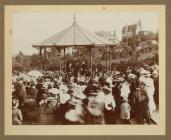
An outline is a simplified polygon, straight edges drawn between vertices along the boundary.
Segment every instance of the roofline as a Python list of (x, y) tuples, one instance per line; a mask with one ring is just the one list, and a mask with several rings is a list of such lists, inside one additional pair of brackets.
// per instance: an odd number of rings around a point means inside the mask
[(33, 48), (63, 48), (76, 47), (104, 47), (113, 46), (117, 46), (117, 44), (93, 44), (91, 45), (32, 45)]

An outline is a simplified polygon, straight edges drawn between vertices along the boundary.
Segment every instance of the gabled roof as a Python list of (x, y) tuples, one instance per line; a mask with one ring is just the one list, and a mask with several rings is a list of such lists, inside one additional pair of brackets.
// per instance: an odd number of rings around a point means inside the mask
[(54, 35), (48, 38), (37, 44), (34, 44), (33, 47), (60, 47), (58, 48), (66, 47), (83, 46), (113, 46), (117, 44), (105, 39), (101, 37), (100, 37), (94, 33), (91, 32), (78, 25), (78, 24), (75, 20), (72, 25), (69, 27)]

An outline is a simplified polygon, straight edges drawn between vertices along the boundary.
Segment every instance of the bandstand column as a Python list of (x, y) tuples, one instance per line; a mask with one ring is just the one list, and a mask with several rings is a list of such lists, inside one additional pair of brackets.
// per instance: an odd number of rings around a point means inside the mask
[(45, 62), (45, 67), (44, 65), (46, 71), (47, 69), (47, 55), (46, 48), (44, 48), (44, 52)]
[(106, 47), (106, 71), (108, 71), (108, 64), (107, 63), (108, 59), (107, 55), (108, 57), (108, 47)]
[(66, 74), (66, 48), (64, 48), (64, 71)]
[(111, 50), (110, 52), (111, 48), (110, 46), (109, 49), (109, 71), (111, 71)]
[(90, 71), (92, 75), (92, 47), (90, 47)]
[(42, 49), (41, 46), (39, 50), (40, 56), (40, 67), (42, 71)]
[(61, 75), (61, 58), (60, 49), (58, 49), (58, 53), (59, 65), (59, 75)]

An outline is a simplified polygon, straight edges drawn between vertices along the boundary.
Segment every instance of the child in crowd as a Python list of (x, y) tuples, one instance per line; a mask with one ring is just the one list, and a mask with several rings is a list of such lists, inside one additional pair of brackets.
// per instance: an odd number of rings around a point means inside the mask
[(122, 123), (125, 124), (129, 124), (130, 117), (130, 113), (131, 109), (129, 102), (128, 104), (128, 99), (124, 99), (124, 102), (121, 104), (120, 109), (120, 118), (122, 119)]
[(20, 109), (18, 109), (19, 103), (20, 102), (16, 99), (13, 99), (12, 102), (12, 121), (13, 125), (21, 125), (22, 123), (23, 117)]

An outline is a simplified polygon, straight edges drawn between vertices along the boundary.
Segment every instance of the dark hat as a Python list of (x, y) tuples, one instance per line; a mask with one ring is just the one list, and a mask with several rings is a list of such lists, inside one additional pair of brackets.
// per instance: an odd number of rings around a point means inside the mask
[(67, 91), (68, 94), (72, 94), (74, 91), (70, 89), (70, 90)]
[(44, 83), (42, 78), (38, 80), (38, 84), (43, 85)]
[(35, 84), (35, 82), (33, 80), (30, 82), (30, 86), (34, 86)]
[(108, 82), (104, 82), (103, 81), (102, 86), (108, 86), (106, 87), (110, 88), (110, 83)]
[(95, 84), (99, 84), (99, 82), (93, 79), (90, 79), (89, 83), (87, 84), (91, 85)]
[(97, 95), (98, 93), (98, 88), (97, 87), (93, 85), (89, 85), (85, 90), (84, 92), (87, 96), (92, 95)]
[(18, 106), (19, 104), (19, 103), (18, 99), (13, 98), (12, 101), (12, 107)]
[(109, 86), (105, 84), (104, 86), (103, 84), (103, 89), (104, 93), (106, 93), (107, 94), (111, 92), (110, 86)]
[(45, 99), (49, 98), (48, 97), (48, 95), (46, 94), (42, 94), (42, 98)]
[(51, 89), (52, 87), (52, 85), (50, 84), (48, 84), (48, 89)]
[(99, 81), (101, 84), (105, 82), (106, 82), (106, 78), (105, 77), (101, 77), (100, 76)]
[(124, 80), (125, 81), (130, 82), (130, 79), (127, 75)]

